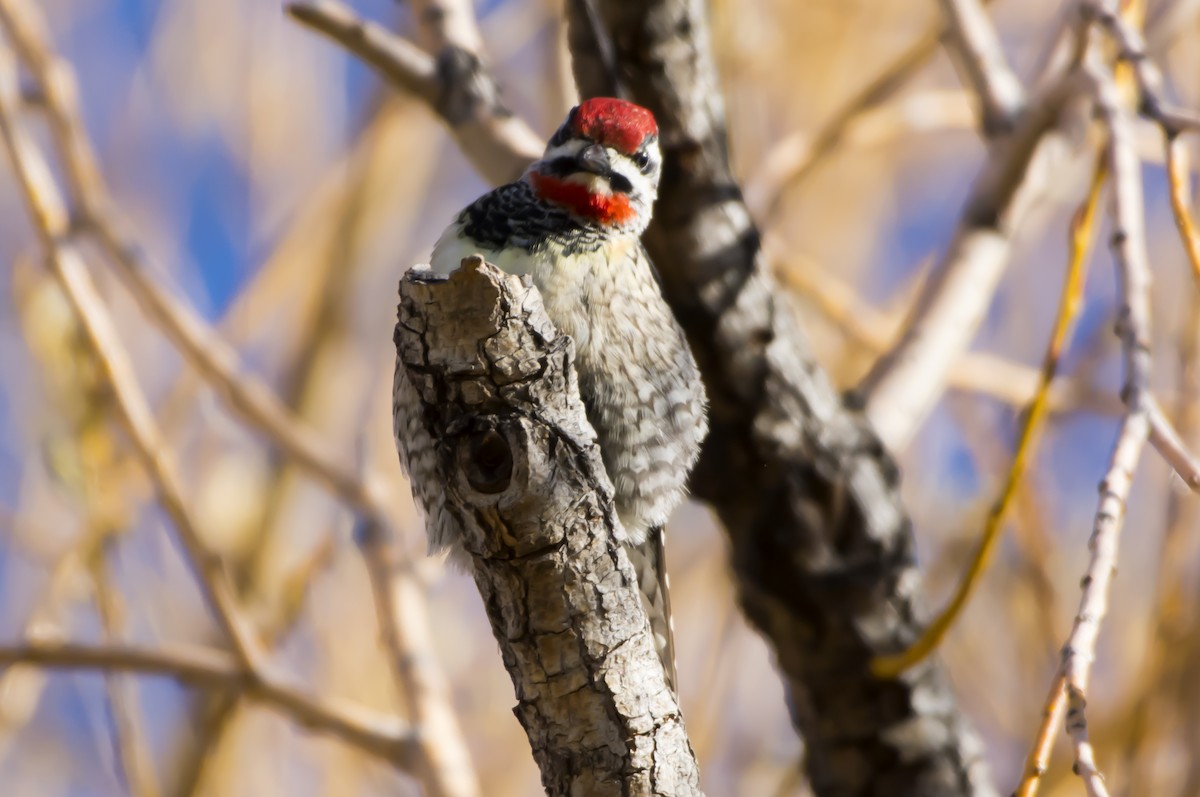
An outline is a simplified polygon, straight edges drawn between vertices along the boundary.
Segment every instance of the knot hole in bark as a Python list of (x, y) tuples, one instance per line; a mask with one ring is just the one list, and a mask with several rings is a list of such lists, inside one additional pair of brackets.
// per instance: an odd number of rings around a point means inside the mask
[(493, 429), (489, 429), (476, 432), (467, 437), (460, 454), (465, 460), (462, 464), (469, 484), (476, 491), (483, 494), (494, 495), (505, 491), (511, 483), (513, 468), (513, 459), (511, 447), (503, 435)]

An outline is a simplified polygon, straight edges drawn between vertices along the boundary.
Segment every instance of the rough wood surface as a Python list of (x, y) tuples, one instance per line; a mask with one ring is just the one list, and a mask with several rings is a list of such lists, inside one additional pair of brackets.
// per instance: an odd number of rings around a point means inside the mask
[(612, 490), (577, 390), (571, 338), (557, 334), (545, 314), (539, 294), (526, 280), (505, 274), (473, 257), (446, 280), (414, 268), (402, 280), (395, 344), (425, 408), (451, 510), (461, 523), (475, 578), (519, 701), (514, 711), (527, 732), (548, 795), (700, 795), (697, 766), (675, 700), (654, 647), (632, 569), (617, 539), (622, 532), (612, 506)]
[(846, 406), (814, 360), (785, 295), (765, 264), (758, 233), (728, 165), (724, 110), (709, 45), (702, 0), (596, 0), (598, 17), (613, 46), (616, 74), (609, 72), (586, 32), (589, 22), (576, 3), (568, 6), (576, 80), (584, 97), (623, 92), (653, 111), (659, 123), (666, 164), (653, 223), (644, 240), (661, 275), (667, 297), (688, 334), (710, 395), (712, 427), (691, 489), (715, 508), (727, 528), (741, 601), (748, 617), (769, 639), (787, 683), (795, 724), (807, 743), (806, 766), (815, 792), (823, 797), (995, 795), (977, 744), (937, 663), (921, 664), (897, 680), (877, 680), (868, 669), (873, 655), (900, 649), (920, 631), (914, 603), (919, 586), (910, 522), (898, 497), (896, 468), (861, 415)]

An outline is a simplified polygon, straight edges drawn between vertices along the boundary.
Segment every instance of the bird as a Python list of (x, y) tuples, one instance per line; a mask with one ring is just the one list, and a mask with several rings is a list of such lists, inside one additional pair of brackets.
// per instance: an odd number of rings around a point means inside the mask
[[(547, 143), (544, 153), (518, 180), (489, 191), (460, 212), (434, 245), (428, 268), (435, 274), (448, 275), (467, 257), (477, 254), (509, 274), (527, 275), (538, 290), (551, 323), (574, 340), (578, 383), (587, 418), (596, 433), (602, 461), (614, 488), (614, 506), (625, 533), (621, 542), (634, 568), (656, 647), (672, 689), (676, 681), (673, 631), (666, 574), (664, 524), (685, 495), (687, 481), (708, 430), (706, 394), (697, 364), (684, 332), (664, 298), (659, 279), (640, 237), (650, 223), (663, 163), (656, 122), (650, 110), (623, 99), (598, 96), (575, 105)], [(444, 487), (438, 480), (432, 438), (423, 421), (419, 399), (398, 357), (393, 386), (393, 419), (397, 448), (417, 502), (424, 511), (431, 554), (448, 549), (462, 559), (457, 525), (445, 506)]]

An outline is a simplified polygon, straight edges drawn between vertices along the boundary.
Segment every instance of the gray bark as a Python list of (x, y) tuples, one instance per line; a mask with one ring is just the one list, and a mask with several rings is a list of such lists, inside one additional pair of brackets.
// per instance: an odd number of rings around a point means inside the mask
[(439, 475), (446, 487), (448, 507), (460, 522), (472, 569), (519, 702), (514, 712), (526, 730), (548, 795), (700, 795), (697, 767), (676, 702), (655, 649), (634, 573), (619, 541), (622, 531), (612, 505), (612, 489), (577, 389), (571, 338), (558, 335), (546, 316), (539, 293), (524, 279), (504, 274), (476, 257), (446, 280), (415, 269), (402, 280), (395, 346), (422, 401), (428, 427), (437, 445)]
[(944, 674), (936, 663), (921, 664), (897, 680), (878, 680), (868, 667), (874, 655), (899, 650), (920, 631), (914, 604), (919, 585), (910, 522), (898, 497), (896, 467), (860, 414), (843, 403), (812, 356), (782, 290), (767, 269), (756, 230), (728, 166), (724, 110), (709, 47), (705, 11), (700, 0), (596, 0), (598, 18), (612, 44), (616, 75), (607, 72), (588, 22), (584, 0), (568, 4), (576, 79), (584, 96), (615, 94), (621, 87), (629, 98), (653, 111), (659, 123), (666, 164), (654, 220), (645, 240), (675, 312), (687, 331), (710, 395), (712, 429), (691, 487), (696, 498), (712, 504), (727, 528), (742, 608), (773, 646), (788, 688), (794, 722), (807, 744), (807, 770), (816, 793), (825, 797), (994, 795), (975, 737), (959, 711)]

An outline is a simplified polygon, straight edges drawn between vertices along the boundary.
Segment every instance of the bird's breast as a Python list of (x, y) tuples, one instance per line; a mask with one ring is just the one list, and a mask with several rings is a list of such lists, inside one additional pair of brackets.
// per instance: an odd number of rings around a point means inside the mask
[(549, 317), (559, 331), (572, 337), (581, 356), (595, 345), (600, 345), (614, 333), (622, 303), (614, 300), (624, 278), (633, 281), (631, 255), (633, 242), (618, 240), (590, 252), (568, 254), (554, 241), (545, 241), (535, 248), (516, 246), (493, 248), (464, 237), (447, 235), (438, 244), (431, 259), (431, 268), (435, 273), (447, 274), (457, 269), (465, 257), (478, 254), (507, 273), (529, 276), (538, 289)]

